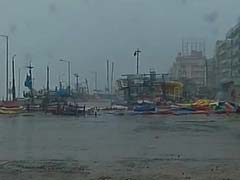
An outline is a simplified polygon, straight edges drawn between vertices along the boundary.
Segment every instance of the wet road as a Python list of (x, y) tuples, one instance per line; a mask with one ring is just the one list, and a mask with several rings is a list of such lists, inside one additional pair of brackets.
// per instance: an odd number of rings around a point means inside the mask
[(40, 115), (36, 115), (33, 117), (12, 117), (0, 116), (0, 160), (15, 161), (36, 162), (44, 160), (49, 161), (61, 160), (65, 162), (69, 161), (74, 161), (81, 162), (90, 168), (98, 168), (100, 172), (102, 167), (108, 167), (111, 169), (130, 167), (126, 163), (134, 162), (141, 169), (140, 165), (143, 161), (147, 165), (151, 174), (157, 173), (156, 166), (166, 164), (163, 168), (169, 167), (169, 171), (179, 164), (186, 166), (184, 170), (195, 171), (191, 168), (195, 167), (198, 171), (214, 164), (225, 165), (232, 169), (233, 176), (235, 173), (235, 168), (239, 170), (240, 164), (240, 116), (207, 116), (203, 115), (189, 116), (115, 116), (108, 114), (97, 117), (64, 117)]

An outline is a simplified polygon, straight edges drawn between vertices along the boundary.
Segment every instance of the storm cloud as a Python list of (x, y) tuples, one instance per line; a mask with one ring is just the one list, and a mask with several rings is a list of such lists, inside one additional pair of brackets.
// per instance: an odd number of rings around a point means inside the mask
[[(216, 40), (224, 38), (226, 32), (230, 27), (234, 26), (239, 15), (239, 0), (158, 0), (67, 0), (43, 0), (39, 1), (27, 0), (1, 0), (0, 5), (0, 34), (8, 34), (10, 38), (10, 55), (17, 54), (16, 61), (16, 67), (25, 67), (30, 60), (34, 65), (34, 75), (36, 88), (40, 88), (44, 86), (46, 77), (45, 68), (49, 63), (51, 70), (51, 87), (53, 88), (57, 83), (59, 75), (66, 70), (66, 65), (58, 61), (60, 58), (69, 59), (72, 63), (72, 73), (79, 73), (81, 79), (88, 78), (91, 84), (93, 77), (92, 72), (97, 70), (99, 77), (99, 87), (104, 89), (106, 76), (105, 70), (105, 66), (107, 58), (111, 61), (115, 62), (116, 67), (115, 76), (117, 78), (121, 77), (121, 74), (131, 73), (135, 73), (135, 67), (136, 61), (132, 54), (136, 48), (140, 48), (142, 52), (140, 59), (140, 72), (146, 72), (153, 67), (159, 72), (167, 72), (175, 58), (177, 52), (181, 50), (181, 39), (190, 37), (206, 39), (208, 57), (214, 55), (214, 45)], [(0, 72), (2, 73), (0, 77), (0, 82), (4, 84), (5, 78), (5, 68), (4, 39), (0, 39), (0, 59), (1, 63)], [(26, 73), (26, 69), (22, 68), (22, 78)], [(4, 86), (0, 90), (1, 97), (4, 93)], [(214, 29), (217, 34), (212, 33)]]

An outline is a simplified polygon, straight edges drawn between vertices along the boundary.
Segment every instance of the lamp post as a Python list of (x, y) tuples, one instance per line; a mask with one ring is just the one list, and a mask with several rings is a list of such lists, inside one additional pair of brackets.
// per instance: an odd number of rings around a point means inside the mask
[(80, 74), (76, 73), (74, 75), (76, 78), (76, 89), (78, 95), (79, 92), (79, 75)]
[(17, 54), (13, 55), (12, 60), (12, 97), (13, 99), (11, 100), (15, 101), (16, 99), (16, 93), (15, 78), (15, 59), (16, 55)]
[(61, 59), (58, 61), (62, 62), (66, 62), (68, 65), (68, 91), (70, 97), (71, 94), (71, 62), (68, 60)]
[(8, 66), (9, 51), (9, 37), (6, 35), (0, 35), (0, 37), (2, 37), (6, 39), (6, 101), (8, 101), (8, 82), (9, 82), (8, 78), (10, 77), (8, 77), (9, 71), (9, 67), (8, 69), (9, 64)]
[(136, 56), (137, 63), (136, 66), (137, 66), (136, 69), (137, 67), (136, 73), (139, 74), (139, 62), (140, 54), (142, 51), (141, 52), (138, 48), (135, 52), (134, 50), (134, 56)]

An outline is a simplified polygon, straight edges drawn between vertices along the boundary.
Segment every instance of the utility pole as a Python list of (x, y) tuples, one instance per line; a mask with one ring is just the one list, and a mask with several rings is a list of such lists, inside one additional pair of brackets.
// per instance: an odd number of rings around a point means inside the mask
[(15, 79), (15, 59), (16, 55), (15, 54), (12, 58), (12, 100), (15, 101), (16, 99), (16, 94)]
[(137, 69), (137, 74), (139, 74), (139, 64), (140, 54), (142, 51), (141, 52), (138, 48), (134, 53), (134, 56), (136, 56), (137, 64), (136, 63)]

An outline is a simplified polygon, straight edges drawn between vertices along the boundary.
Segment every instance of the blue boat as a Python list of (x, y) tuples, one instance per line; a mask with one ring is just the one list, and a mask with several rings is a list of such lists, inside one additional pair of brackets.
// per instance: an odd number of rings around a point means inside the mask
[(136, 105), (134, 106), (133, 111), (136, 112), (152, 112), (156, 110), (156, 106), (153, 102), (149, 101), (138, 101)]

